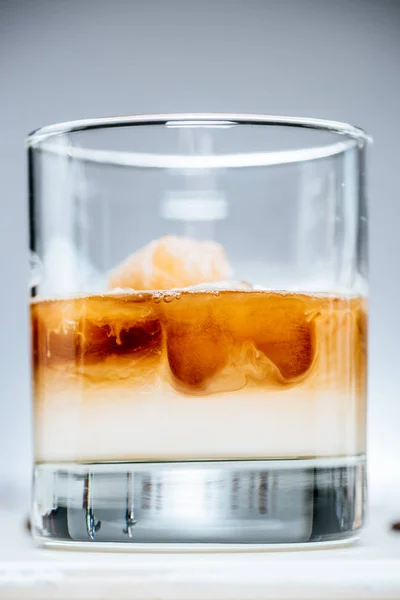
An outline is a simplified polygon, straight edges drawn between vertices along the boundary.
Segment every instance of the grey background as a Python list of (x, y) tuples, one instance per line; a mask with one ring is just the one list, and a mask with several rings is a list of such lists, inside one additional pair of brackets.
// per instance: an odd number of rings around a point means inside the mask
[(373, 0), (190, 1), (0, 0), (0, 318), (0, 485), (29, 484), (31, 449), (28, 352), (27, 347), (27, 238), (25, 134), (36, 127), (53, 122), (92, 116), (153, 112), (220, 111), (274, 113), (345, 120), (364, 127), (376, 141), (370, 152), (370, 258), (371, 292), (369, 440), (372, 495), (378, 499), (397, 466), (400, 418), (397, 365), (400, 335), (398, 266), (400, 245), (398, 180), (399, 176), (400, 1)]

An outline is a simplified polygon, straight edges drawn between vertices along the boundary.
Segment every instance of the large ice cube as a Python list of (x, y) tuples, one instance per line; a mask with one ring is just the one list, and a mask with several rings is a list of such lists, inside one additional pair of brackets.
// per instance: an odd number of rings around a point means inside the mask
[(140, 290), (163, 290), (177, 288), (183, 288), (200, 284), (231, 279), (231, 269), (222, 246), (215, 241), (201, 241), (185, 237), (167, 236), (152, 242), (129, 257), (110, 274), (108, 287), (112, 289), (116, 287)]

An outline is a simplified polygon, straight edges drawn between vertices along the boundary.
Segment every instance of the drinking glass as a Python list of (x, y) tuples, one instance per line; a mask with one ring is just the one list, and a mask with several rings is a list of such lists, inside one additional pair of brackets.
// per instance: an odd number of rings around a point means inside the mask
[(117, 117), (78, 121), (42, 128), (28, 136), (30, 225), (32, 364), (35, 454), (32, 518), (34, 536), (42, 543), (133, 547), (149, 544), (293, 545), (352, 541), (364, 524), (366, 479), (365, 452), (367, 302), (367, 214), (365, 192), (365, 151), (368, 139), (364, 131), (346, 124), (311, 119), (231, 114), (187, 114)]

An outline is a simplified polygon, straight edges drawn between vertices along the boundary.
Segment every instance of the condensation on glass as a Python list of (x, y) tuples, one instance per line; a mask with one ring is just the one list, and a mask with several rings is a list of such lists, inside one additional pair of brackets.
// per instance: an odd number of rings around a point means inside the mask
[(43, 128), (28, 137), (29, 169), (32, 358), (35, 454), (32, 520), (35, 537), (43, 543), (82, 544), (213, 543), (266, 545), (348, 541), (355, 538), (364, 522), (367, 319), (367, 213), (365, 193), (365, 149), (368, 139), (362, 130), (343, 124), (307, 119), (245, 115), (161, 115), (81, 121)]

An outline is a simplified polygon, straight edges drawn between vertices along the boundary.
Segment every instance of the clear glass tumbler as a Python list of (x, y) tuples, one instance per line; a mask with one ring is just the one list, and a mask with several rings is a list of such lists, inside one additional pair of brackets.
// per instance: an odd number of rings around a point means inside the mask
[(28, 137), (30, 198), (32, 355), (35, 453), (32, 519), (34, 535), (42, 543), (117, 545), (156, 543), (296, 544), (353, 540), (364, 523), (367, 308), (367, 218), (365, 194), (365, 132), (349, 125), (310, 119), (228, 114), (117, 117), (73, 122), (39, 129)]

